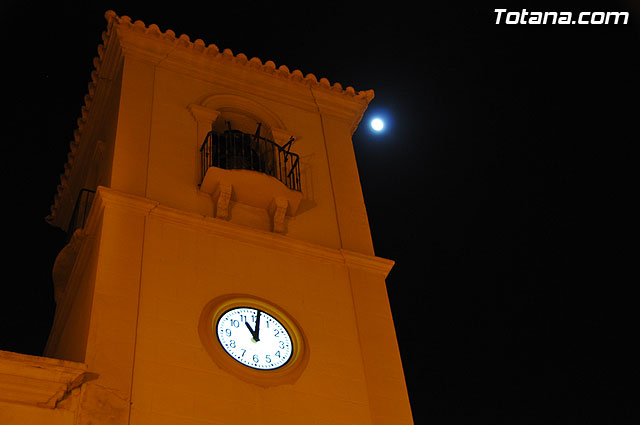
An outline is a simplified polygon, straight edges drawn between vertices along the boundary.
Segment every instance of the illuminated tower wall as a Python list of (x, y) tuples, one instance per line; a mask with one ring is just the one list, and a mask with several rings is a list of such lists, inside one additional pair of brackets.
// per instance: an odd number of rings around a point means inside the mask
[[(108, 23), (71, 148), (49, 221), (73, 234), (54, 266), (57, 312), (45, 354), (89, 371), (65, 408), (73, 412), (75, 424), (321, 424), (411, 424), (412, 418), (384, 281), (394, 262), (375, 257), (351, 139), (374, 92), (359, 92), (306, 74), (197, 41), (107, 12)], [(247, 368), (222, 355), (208, 311), (217, 301), (242, 298), (260, 300), (266, 311), (282, 312), (285, 325), (295, 328), (297, 356), (285, 367), (268, 372)], [(203, 143), (210, 135), (232, 130), (250, 136), (258, 129), (274, 156), (247, 141), (249, 154), (232, 154), (253, 164), (234, 168), (203, 158)], [(254, 158), (269, 158), (270, 167), (255, 168)], [(219, 158), (221, 144), (215, 145), (210, 157)]]

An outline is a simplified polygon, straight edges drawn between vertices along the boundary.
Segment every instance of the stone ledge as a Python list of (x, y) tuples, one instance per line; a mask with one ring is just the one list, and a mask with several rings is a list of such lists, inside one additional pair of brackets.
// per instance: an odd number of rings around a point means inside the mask
[[(147, 216), (182, 224), (208, 232), (214, 233), (219, 236), (270, 249), (283, 251), (289, 254), (310, 257), (336, 264), (360, 268), (386, 277), (394, 265), (394, 261), (341, 248), (337, 249), (295, 239), (276, 233), (243, 226), (218, 219), (165, 206), (156, 201), (121, 192), (117, 190), (100, 186), (97, 191), (95, 203), (107, 205), (124, 205), (127, 201), (140, 206), (138, 210), (143, 211), (145, 205)], [(87, 223), (93, 223), (91, 214)]]
[(0, 351), (0, 401), (23, 404), (52, 409), (74, 389), (88, 381), (97, 378), (97, 375), (88, 372), (86, 364), (44, 357), (34, 356), (4, 351)]

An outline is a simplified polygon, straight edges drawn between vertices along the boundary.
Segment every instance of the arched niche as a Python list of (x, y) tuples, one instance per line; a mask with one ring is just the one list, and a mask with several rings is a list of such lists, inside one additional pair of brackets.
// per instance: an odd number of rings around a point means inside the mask
[(286, 132), (285, 126), (281, 119), (274, 113), (266, 107), (255, 101), (241, 96), (229, 94), (217, 94), (205, 98), (200, 104), (207, 109), (219, 111), (221, 115), (232, 119), (232, 123), (237, 122), (237, 125), (244, 127), (246, 126), (245, 130), (238, 128), (236, 129), (250, 133), (254, 132), (258, 123), (262, 123), (263, 130), (271, 132), (274, 129)]
[(263, 105), (251, 99), (233, 94), (215, 94), (205, 98), (197, 104), (190, 104), (188, 108), (198, 123), (198, 139), (202, 142), (204, 136), (213, 127), (219, 131), (227, 128), (225, 122), (230, 121), (233, 128), (251, 134), (256, 131), (257, 124), (261, 123), (261, 135), (281, 145), (287, 143), (292, 136), (279, 116)]
[(212, 126), (214, 131), (221, 133), (228, 129), (238, 130), (247, 134), (254, 134), (260, 126), (260, 136), (273, 141), (273, 134), (269, 125), (262, 122), (260, 118), (242, 111), (238, 111), (231, 109), (223, 108), (218, 110), (219, 114)]

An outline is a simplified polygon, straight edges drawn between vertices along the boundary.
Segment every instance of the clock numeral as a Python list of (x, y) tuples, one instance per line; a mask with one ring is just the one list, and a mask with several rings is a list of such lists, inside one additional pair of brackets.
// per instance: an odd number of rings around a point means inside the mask
[[(219, 319), (217, 332), (219, 341), (223, 348), (237, 361), (246, 366), (258, 369), (275, 369), (286, 363), (292, 355), (292, 342), (285, 327), (267, 313), (257, 309), (244, 307), (230, 310)], [(260, 334), (262, 342), (257, 345), (246, 346), (250, 342), (248, 332), (243, 330), (246, 325), (253, 337), (260, 327), (264, 330)], [(265, 333), (272, 330), (274, 333)]]

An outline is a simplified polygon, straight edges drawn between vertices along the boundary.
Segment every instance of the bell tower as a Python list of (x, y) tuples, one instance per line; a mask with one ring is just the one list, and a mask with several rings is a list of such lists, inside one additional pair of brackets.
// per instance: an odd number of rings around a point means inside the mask
[(48, 222), (69, 232), (69, 242), (57, 258), (53, 271), (57, 311), (45, 355), (84, 364), (95, 378), (85, 383), (78, 400), (77, 424), (95, 424), (412, 424), (411, 411), (384, 281), (394, 262), (375, 256), (351, 138), (374, 92), (362, 92), (307, 74), (216, 47), (108, 11), (107, 24), (65, 168)]

